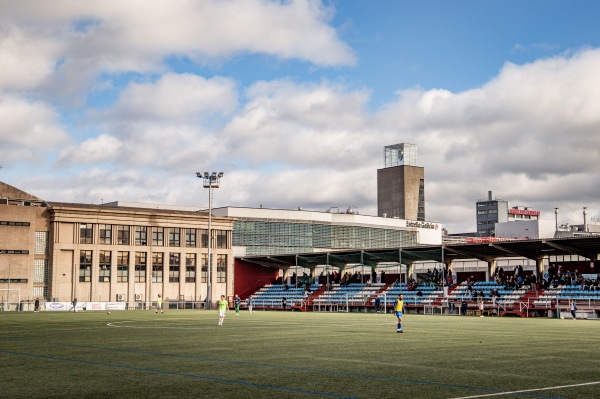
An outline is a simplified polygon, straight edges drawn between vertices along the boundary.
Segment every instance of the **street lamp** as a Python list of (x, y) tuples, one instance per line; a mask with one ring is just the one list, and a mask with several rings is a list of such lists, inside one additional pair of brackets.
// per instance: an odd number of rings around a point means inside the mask
[(211, 281), (212, 256), (211, 252), (212, 246), (212, 188), (219, 188), (220, 184), (220, 179), (224, 176), (223, 172), (211, 172), (213, 173), (205, 172), (196, 172), (196, 177), (203, 179), (203, 186), (209, 190), (209, 201), (208, 224), (208, 254), (207, 277), (207, 291), (205, 308), (211, 309), (212, 288)]

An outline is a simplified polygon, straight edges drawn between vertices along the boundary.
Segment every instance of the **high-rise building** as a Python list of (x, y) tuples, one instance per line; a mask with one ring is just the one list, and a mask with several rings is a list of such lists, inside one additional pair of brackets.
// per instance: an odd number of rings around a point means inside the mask
[(492, 191), (488, 191), (488, 199), (481, 199), (476, 202), (476, 208), (477, 236), (482, 237), (492, 237), (496, 236), (496, 223), (500, 223), (520, 221), (535, 220), (539, 219), (540, 211), (534, 210), (528, 207), (520, 206), (509, 207), (508, 201), (501, 199), (493, 198)]
[(493, 198), (492, 191), (488, 191), (488, 199), (481, 199), (476, 202), (476, 208), (477, 236), (482, 237), (490, 237), (495, 236), (495, 224), (509, 221), (508, 220), (508, 201), (501, 199)]
[(377, 170), (378, 216), (385, 217), (425, 221), (424, 168), (417, 166), (417, 146), (413, 144), (401, 143), (384, 147), (384, 168)]

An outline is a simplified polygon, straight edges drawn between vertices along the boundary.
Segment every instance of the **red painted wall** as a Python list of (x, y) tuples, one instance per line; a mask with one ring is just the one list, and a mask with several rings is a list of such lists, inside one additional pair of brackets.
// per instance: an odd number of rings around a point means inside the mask
[(247, 262), (239, 259), (235, 259), (234, 264), (234, 293), (239, 295), (241, 299), (247, 298), (257, 290), (265, 285), (274, 283), (277, 277), (279, 270), (277, 269), (260, 266), (253, 263)]
[(579, 273), (586, 274), (593, 274), (600, 273), (600, 261), (594, 261), (596, 262), (588, 261), (571, 261), (567, 262), (550, 262), (550, 265), (561, 265), (563, 273), (568, 271), (573, 272), (577, 269)]
[(475, 281), (478, 282), (485, 282), (486, 280), (486, 272), (484, 271), (478, 271), (474, 272), (456, 272), (457, 280), (456, 282), (455, 280), (455, 284), (459, 284), (467, 280), (469, 277), (473, 276)]

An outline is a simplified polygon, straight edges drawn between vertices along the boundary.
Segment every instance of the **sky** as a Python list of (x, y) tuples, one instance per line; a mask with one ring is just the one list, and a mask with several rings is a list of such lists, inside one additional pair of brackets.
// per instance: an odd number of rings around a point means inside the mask
[(583, 224), (582, 208), (587, 206), (588, 222), (600, 223), (600, 3), (596, 0), (453, 0), (195, 0), (100, 0), (72, 1), (0, 0), (0, 180), (48, 201), (95, 203), (122, 201), (208, 207), (208, 194), (195, 172), (224, 172), (220, 187), (214, 191), (213, 205), (324, 211), (333, 207), (343, 211), (350, 207), (365, 215), (377, 215), (377, 169), (384, 167), (383, 147), (401, 142), (418, 145), (418, 165), (425, 168), (426, 220), (443, 223), (450, 233), (475, 231), (475, 201), (487, 198), (488, 192), (514, 206), (527, 206), (541, 211), (541, 219), (554, 220), (554, 208), (559, 208), (559, 223)]

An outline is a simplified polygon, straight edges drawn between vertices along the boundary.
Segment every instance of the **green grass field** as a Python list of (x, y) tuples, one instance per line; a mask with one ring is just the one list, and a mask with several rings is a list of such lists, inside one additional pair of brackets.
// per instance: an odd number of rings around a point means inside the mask
[(388, 314), (271, 312), (261, 311), (251, 314), (244, 310), (239, 317), (229, 311), (223, 327), (217, 327), (217, 311), (167, 311), (162, 315), (149, 311), (114, 311), (111, 315), (101, 312), (55, 313), (0, 313), (0, 398), (394, 398), (430, 398), (437, 399), (490, 397), (511, 398), (600, 398), (600, 322), (578, 320), (461, 317), (408, 315), (404, 321), (405, 334), (396, 334), (394, 317)]

